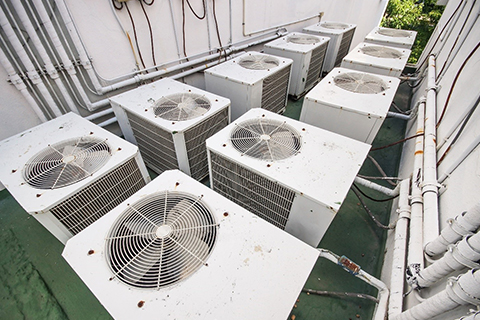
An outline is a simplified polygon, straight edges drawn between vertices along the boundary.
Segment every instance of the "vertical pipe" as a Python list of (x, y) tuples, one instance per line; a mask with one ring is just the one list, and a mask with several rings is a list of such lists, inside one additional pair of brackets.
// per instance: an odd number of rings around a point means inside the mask
[(47, 103), (49, 107), (55, 116), (61, 116), (62, 114), (50, 93), (43, 82), (35, 67), (28, 56), (21, 43), (19, 39), (18, 39), (3, 10), (0, 10), (0, 24), (6, 35), (9, 41), (18, 55), (23, 64), (27, 70), (27, 74), (32, 83), (36, 86)]
[[(411, 213), (409, 239), (408, 256), (408, 274), (412, 276), (419, 272), (423, 267), (424, 263), (423, 252), (423, 199), (421, 186), (423, 179), (423, 165), (424, 143), (424, 135), (418, 135), (415, 141), (414, 160), (411, 187), (412, 188), (411, 197)], [(424, 134), (425, 109), (425, 101), (420, 101), (418, 106), (416, 134)]]
[(45, 65), (47, 72), (59, 89), (68, 105), (70, 110), (78, 114), (79, 114), (78, 109), (60, 78), (56, 69), (53, 64), (40, 39), (37, 34), (36, 30), (28, 17), (27, 13), (20, 1), (13, 1), (12, 3), (14, 7), (16, 12), (19, 17), (22, 24), (25, 28), (34, 46), (38, 52), (42, 59)]
[(403, 298), (405, 277), (405, 267), (407, 247), (407, 238), (410, 215), (410, 207), (408, 198), (410, 185), (410, 179), (401, 180), (398, 207), (398, 218), (395, 229), (395, 235), (393, 253), (391, 276), (390, 291), (388, 314), (390, 318), (401, 313), (403, 309)]
[(178, 35), (176, 27), (176, 22), (173, 10), (173, 7), (172, 0), (169, 0), (169, 3), (171, 15), (173, 28), (174, 32), (174, 36), (176, 44), (177, 50), (177, 54), (178, 58), (181, 58), (180, 48), (178, 39)]
[(438, 199), (438, 193), (437, 170), (436, 163), (437, 159), (436, 152), (436, 82), (435, 84), (436, 74), (435, 58), (432, 54), (429, 59), (427, 78), (427, 92), (425, 116), (425, 130), (424, 141), (425, 145), (424, 156), (424, 181), (422, 190), (424, 201), (424, 233), (423, 246), (432, 241), (439, 235)]

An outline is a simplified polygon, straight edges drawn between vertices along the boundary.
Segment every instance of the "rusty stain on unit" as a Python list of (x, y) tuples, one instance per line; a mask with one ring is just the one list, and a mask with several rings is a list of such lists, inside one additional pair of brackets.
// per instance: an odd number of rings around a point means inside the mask
[(14, 169), (10, 172), (13, 173), (14, 173), (18, 170)]
[(342, 257), (339, 259), (339, 263), (350, 271), (355, 274), (359, 272), (361, 268), (356, 264), (347, 258), (346, 257)]
[(120, 147), (116, 150), (118, 151), (121, 151), (122, 149)]
[(145, 302), (145, 301), (142, 300), (138, 302), (137, 306), (140, 308), (142, 308), (144, 306)]
[(228, 212), (224, 212), (223, 215), (225, 217), (227, 217), (229, 215)]
[(272, 165), (268, 164), (267, 163), (267, 167), (270, 167)]
[(90, 255), (91, 255), (95, 253), (95, 251), (91, 249), (92, 250), (89, 250), (87, 254)]
[(36, 194), (36, 196), (37, 198), (41, 196), (43, 194)]

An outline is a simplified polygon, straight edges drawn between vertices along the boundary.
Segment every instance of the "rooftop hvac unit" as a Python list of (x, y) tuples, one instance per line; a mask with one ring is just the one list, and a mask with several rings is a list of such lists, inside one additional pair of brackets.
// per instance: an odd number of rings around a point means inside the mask
[(200, 180), (208, 174), (208, 165), (205, 144), (205, 140), (229, 123), (229, 110), (230, 100), (168, 78), (166, 78), (110, 98), (111, 103), (125, 138), (138, 146), (147, 166), (157, 173), (172, 169), (179, 169), (196, 179)]
[(342, 203), (370, 148), (367, 144), (279, 115), (260, 109), (254, 109), (244, 115), (218, 133), (207, 140), (211, 187), (216, 191), (281, 229), (286, 231), (314, 247), (318, 245)]
[(105, 214), (144, 186), (150, 179), (139, 153), (137, 147), (73, 113), (69, 113), (0, 142), (0, 180), (22, 207), (63, 243)]
[(241, 56), (205, 70), (206, 90), (231, 99), (231, 119), (234, 120), (252, 108), (262, 108), (273, 112), (280, 113), (284, 111), (287, 103), (290, 77), (292, 63), (291, 59), (264, 54), (257, 52), (247, 52)]
[(305, 92), (312, 88), (320, 77), (329, 39), (328, 37), (320, 37), (312, 35), (299, 33), (291, 33), (286, 36), (265, 44), (264, 49), (265, 53), (288, 58), (293, 60), (290, 84), (289, 89), (289, 94), (296, 97), (300, 96)]
[(398, 78), (383, 76), (342, 68), (334, 68), (325, 78), (306, 95), (301, 111), (300, 120), (323, 129), (343, 135), (366, 143), (371, 144), (380, 128), (387, 114), (400, 82)]
[(366, 36), (364, 42), (371, 43), (404, 49), (411, 49), (414, 43), (417, 32), (415, 31), (404, 30), (380, 27), (376, 27)]
[(170, 170), (162, 174), (137, 193), (81, 233), (69, 240), (62, 255), (112, 316), (116, 319), (286, 319), (318, 257), (318, 251), (274, 227), (177, 170)]
[(342, 60), (349, 51), (356, 27), (356, 25), (347, 23), (328, 21), (324, 21), (305, 28), (304, 27), (303, 32), (320, 36), (325, 36), (330, 38), (323, 68), (323, 72), (329, 72), (335, 67), (340, 66)]
[(351, 51), (342, 61), (341, 67), (388, 76), (399, 77), (405, 67), (411, 51), (407, 49), (402, 49), (368, 43), (361, 43)]

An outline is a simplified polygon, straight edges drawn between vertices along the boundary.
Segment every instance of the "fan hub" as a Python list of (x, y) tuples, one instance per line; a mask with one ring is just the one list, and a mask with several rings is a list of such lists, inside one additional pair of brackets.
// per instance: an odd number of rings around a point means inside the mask
[(157, 238), (164, 238), (170, 235), (172, 231), (172, 227), (168, 225), (163, 225), (159, 227), (158, 227), (155, 233), (156, 233)]
[(68, 155), (70, 156), (65, 156), (62, 160), (63, 163), (68, 164), (74, 161), (77, 158), (73, 155)]
[(260, 137), (261, 140), (266, 141), (270, 140), (271, 139), (270, 135), (266, 134), (262, 134)]

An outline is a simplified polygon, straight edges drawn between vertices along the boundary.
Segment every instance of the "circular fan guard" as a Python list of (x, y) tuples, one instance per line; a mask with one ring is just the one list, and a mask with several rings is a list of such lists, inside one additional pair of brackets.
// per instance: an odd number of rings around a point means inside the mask
[(392, 37), (409, 37), (410, 35), (411, 34), (407, 31), (395, 29), (378, 29), (377, 32), (382, 35)]
[(375, 94), (380, 93), (384, 91), (388, 88), (387, 84), (380, 78), (375, 76), (364, 73), (352, 73), (342, 73), (334, 77), (334, 83), (339, 87), (345, 90), (350, 91), (356, 93), (371, 94)]
[(109, 159), (111, 155), (111, 150), (107, 142), (98, 138), (90, 136), (80, 137), (80, 138), (65, 140), (55, 144), (50, 145), (34, 156), (25, 164), (22, 173), (24, 181), (35, 188), (42, 189), (56, 189), (70, 185), (82, 180), (90, 176), (102, 167)]
[(201, 198), (186, 193), (165, 191), (151, 195), (131, 205), (120, 215), (112, 226), (106, 239), (105, 248), (107, 262), (115, 278), (128, 285), (139, 288), (158, 289), (175, 284), (187, 278), (205, 264), (215, 244), (217, 236), (217, 225), (214, 217), (207, 207), (202, 203)]
[(403, 57), (403, 54), (399, 51), (392, 48), (386, 47), (382, 47), (367, 46), (360, 48), (360, 49), (364, 54), (380, 58), (394, 58), (394, 59)]
[(211, 105), (210, 101), (204, 96), (192, 93), (177, 93), (179, 94), (174, 94), (163, 97), (156, 102), (153, 108), (155, 116), (171, 121), (183, 121), (193, 119), (203, 115), (210, 109)]
[(305, 45), (310, 44), (315, 44), (319, 42), (320, 41), (317, 37), (311, 36), (302, 36), (294, 35), (287, 38), (287, 42), (291, 42), (292, 43)]
[(230, 136), (230, 140), (235, 149), (244, 155), (263, 160), (272, 161), (284, 159), (297, 154), (301, 148), (301, 137), (294, 128), (282, 121), (267, 119), (252, 119), (236, 124), (236, 125)]
[(321, 26), (325, 28), (332, 29), (345, 29), (350, 25), (342, 23), (329, 22), (325, 22), (327, 23), (322, 23)]
[(242, 57), (241, 57), (239, 62), (237, 63), (244, 68), (254, 70), (266, 70), (279, 66), (279, 60), (274, 57), (270, 56), (258, 55), (250, 55)]

